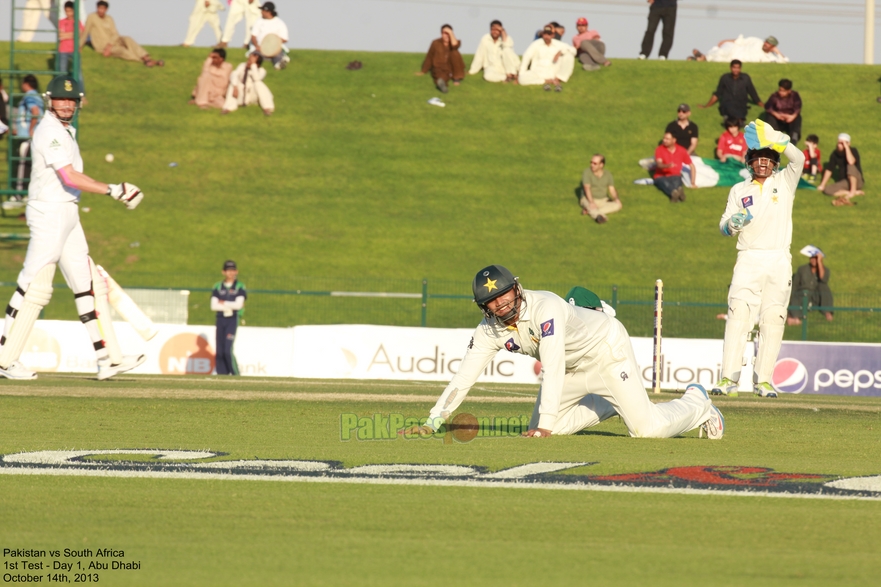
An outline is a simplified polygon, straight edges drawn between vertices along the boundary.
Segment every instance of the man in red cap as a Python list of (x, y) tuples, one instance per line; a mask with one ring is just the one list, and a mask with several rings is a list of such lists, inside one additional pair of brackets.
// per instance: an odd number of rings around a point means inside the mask
[(581, 62), (584, 70), (589, 71), (596, 70), (603, 66), (610, 66), (612, 62), (605, 58), (605, 43), (600, 40), (600, 34), (594, 30), (588, 30), (588, 20), (584, 17), (580, 17), (576, 23), (578, 34), (572, 38), (573, 45), (576, 49), (578, 58)]

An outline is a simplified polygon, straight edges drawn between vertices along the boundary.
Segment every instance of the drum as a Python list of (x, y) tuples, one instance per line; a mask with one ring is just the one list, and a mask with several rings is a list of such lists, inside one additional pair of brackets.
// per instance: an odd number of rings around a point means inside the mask
[(282, 52), (282, 41), (280, 37), (271, 33), (265, 36), (260, 45), (260, 53), (267, 58), (274, 58)]

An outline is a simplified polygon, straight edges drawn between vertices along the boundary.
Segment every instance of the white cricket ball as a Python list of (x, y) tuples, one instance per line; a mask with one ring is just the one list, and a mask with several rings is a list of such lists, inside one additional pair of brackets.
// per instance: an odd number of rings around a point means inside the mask
[(106, 156), (105, 154), (105, 160), (106, 162), (111, 163), (114, 161), (114, 155), (110, 153), (109, 152)]
[(536, 437), (542, 437), (542, 433), (540, 431), (536, 430), (533, 436)]

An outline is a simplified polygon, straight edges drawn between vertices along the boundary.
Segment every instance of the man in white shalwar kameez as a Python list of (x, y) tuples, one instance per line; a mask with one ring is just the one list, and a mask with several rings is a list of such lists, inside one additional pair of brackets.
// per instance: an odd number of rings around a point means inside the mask
[(223, 108), (221, 114), (227, 114), (236, 110), (241, 106), (258, 104), (266, 116), (270, 116), (274, 111), (274, 99), (271, 92), (263, 81), (266, 75), (266, 70), (262, 67), (263, 57), (256, 53), (250, 53), (247, 62), (240, 64), (232, 73)]
[(196, 0), (194, 8), (189, 18), (189, 28), (182, 46), (191, 46), (195, 41), (199, 33), (206, 24), (214, 31), (217, 42), (220, 42), (221, 36), (220, 19), (218, 13), (226, 9), (225, 5), (219, 0)]
[[(576, 51), (574, 47), (554, 39), (554, 31), (552, 27), (546, 26), (542, 32), (542, 38), (535, 41), (530, 45), (524, 54), (521, 62), (518, 80), (521, 85), (544, 85), (545, 90), (549, 91), (553, 85), (558, 93), (563, 90), (561, 84), (568, 81), (574, 69), (574, 58)], [(573, 59), (569, 60), (561, 59), (565, 55), (571, 55)]]
[(259, 0), (231, 0), (229, 12), (220, 45), (226, 47), (234, 35), (237, 24), (244, 18), (246, 23), (244, 35), (243, 46), (247, 48), (250, 42), (252, 25), (261, 17), (260, 4)]
[(705, 61), (728, 63), (735, 59), (745, 62), (768, 63), (766, 62), (788, 63), (789, 59), (783, 55), (777, 47), (778, 41), (775, 37), (771, 36), (763, 40), (757, 37), (745, 37), (741, 35), (734, 39), (722, 41), (707, 52)]
[(485, 81), (492, 82), (516, 81), (521, 59), (515, 53), (513, 39), (507, 34), (500, 21), (496, 20), (491, 23), (490, 33), (483, 36), (479, 44), (468, 74), (475, 75), (483, 68)]

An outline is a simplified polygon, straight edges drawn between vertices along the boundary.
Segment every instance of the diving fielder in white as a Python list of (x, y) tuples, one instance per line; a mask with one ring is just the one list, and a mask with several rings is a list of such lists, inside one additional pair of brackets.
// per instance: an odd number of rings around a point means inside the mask
[[(57, 263), (74, 295), (77, 310), (93, 344), (98, 361), (98, 379), (105, 379), (138, 366), (145, 360), (145, 356), (111, 357), (101, 331), (112, 327), (109, 322), (99, 321), (93, 284), (93, 278), (97, 273), (89, 256), (88, 247), (78, 214), (78, 203), (81, 191), (105, 193), (133, 210), (143, 198), (143, 194), (132, 184), (108, 184), (96, 181), (83, 173), (83, 163), (71, 122), (83, 96), (79, 83), (67, 74), (55, 78), (49, 83), (45, 96), (49, 103), (47, 113), (36, 127), (32, 141), (33, 164), (26, 215), (31, 235), (23, 267), (17, 279), (17, 288), (7, 307), (3, 335), (0, 339), (0, 376), (12, 379), (34, 379), (37, 375), (20, 364), (19, 358), (36, 319), (51, 298), (54, 273)], [(106, 287), (101, 290), (102, 303), (106, 295)]]
[[(792, 211), (795, 194), (806, 156), (791, 143), (789, 136), (775, 130), (759, 119), (748, 125), (744, 133), (748, 144), (747, 163), (752, 177), (731, 188), (726, 209), (720, 220), (720, 229), (723, 235), (736, 236), (738, 253), (728, 296), (728, 311), (723, 350), (722, 378), (711, 393), (736, 396), (743, 360), (743, 352), (747, 337), (754, 324), (759, 324), (758, 349), (754, 374), (754, 392), (762, 397), (778, 397), (770, 381), (781, 346), (790, 295), (792, 270), (790, 249), (792, 233)], [(790, 162), (783, 170), (778, 171), (782, 152)]]
[(427, 423), (404, 430), (403, 434), (426, 434), (435, 432), (462, 403), (476, 381), (500, 350), (532, 356), (542, 362), (544, 376), (526, 436), (570, 435), (619, 414), (633, 437), (671, 438), (700, 426), (712, 440), (723, 436), (724, 419), (700, 385), (689, 386), (682, 398), (659, 404), (652, 403), (647, 396), (629, 337), (623, 325), (613, 317), (601, 311), (573, 306), (551, 292), (523, 290), (515, 277), (504, 267), (492, 265), (479, 271), (472, 285), (476, 302), (484, 312), (485, 318), (478, 326), (459, 369), (431, 411)]

